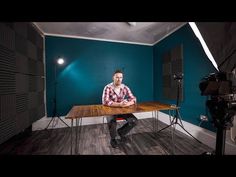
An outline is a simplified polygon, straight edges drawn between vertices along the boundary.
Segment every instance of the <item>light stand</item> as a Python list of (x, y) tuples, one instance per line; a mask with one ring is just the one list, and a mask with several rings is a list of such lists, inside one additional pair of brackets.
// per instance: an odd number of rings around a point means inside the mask
[[(197, 139), (186, 130), (183, 125), (181, 117), (179, 111), (179, 93), (180, 89), (181, 81), (183, 78), (183, 74), (180, 75), (174, 75), (174, 79), (177, 80), (177, 101), (176, 105), (177, 109), (175, 111), (175, 115), (172, 120), (170, 124), (170, 125), (167, 126), (158, 131), (159, 132), (160, 132), (169, 127), (173, 125), (176, 125), (177, 124), (186, 132), (193, 138), (200, 143), (203, 143)], [(179, 123), (178, 121), (179, 119)], [(175, 128), (174, 129), (175, 131)]]
[(64, 62), (65, 61), (61, 58), (60, 57), (57, 61), (57, 62), (54, 67), (54, 91), (53, 106), (53, 113), (52, 118), (45, 129), (49, 129), (48, 128), (52, 121), (53, 122), (54, 122), (56, 118), (60, 120), (62, 122), (68, 127), (70, 126), (64, 122), (60, 117), (59, 115), (58, 117), (57, 108), (57, 64), (58, 64), (62, 65)]

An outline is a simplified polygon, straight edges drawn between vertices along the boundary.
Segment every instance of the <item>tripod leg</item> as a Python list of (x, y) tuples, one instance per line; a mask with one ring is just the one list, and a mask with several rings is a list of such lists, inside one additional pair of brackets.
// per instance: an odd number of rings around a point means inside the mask
[(171, 122), (170, 125), (167, 126), (158, 131), (159, 132), (160, 132), (169, 127), (175, 124), (176, 120), (175, 122), (176, 118), (174, 117)]
[(156, 132), (158, 132), (158, 133), (169, 127), (173, 125), (174, 124), (171, 124), (167, 126)]
[(188, 132), (183, 126), (178, 123), (177, 124), (186, 132), (193, 138), (197, 141), (202, 144), (202, 142), (200, 141)]
[(180, 114), (179, 109), (177, 109), (177, 117), (178, 117), (180, 122), (183, 128), (182, 118)]
[(70, 126), (64, 122), (59, 116), (57, 116), (59, 120), (60, 120), (68, 127)]
[(45, 129), (45, 130), (48, 129), (48, 128), (51, 123), (55, 118), (54, 116), (50, 121)]

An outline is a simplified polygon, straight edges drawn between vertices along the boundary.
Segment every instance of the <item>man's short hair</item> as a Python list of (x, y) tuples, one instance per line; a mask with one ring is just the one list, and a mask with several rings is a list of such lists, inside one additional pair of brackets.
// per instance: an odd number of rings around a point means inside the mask
[(123, 73), (123, 71), (119, 69), (115, 70), (115, 71), (113, 75), (117, 74), (118, 73), (124, 74)]

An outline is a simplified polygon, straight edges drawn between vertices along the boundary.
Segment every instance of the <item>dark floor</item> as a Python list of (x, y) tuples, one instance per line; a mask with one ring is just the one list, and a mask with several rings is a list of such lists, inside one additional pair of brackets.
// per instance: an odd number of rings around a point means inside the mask
[[(88, 125), (82, 126), (79, 144), (79, 154), (84, 155), (173, 155), (171, 154), (180, 155), (199, 155), (205, 152), (211, 152), (214, 150), (209, 147), (178, 131), (175, 131), (174, 141), (172, 141), (171, 130), (170, 128), (155, 134), (152, 131), (152, 127), (153, 119), (142, 119), (138, 121), (138, 125), (134, 128), (128, 136), (129, 141), (116, 149), (112, 148), (110, 144), (110, 136), (108, 132), (107, 125), (105, 124)], [(57, 129), (53, 129), (37, 131), (32, 132), (30, 135), (19, 135), (0, 145), (0, 154), (32, 155), (71, 155), (71, 133), (71, 128), (59, 128)], [(166, 125), (159, 121), (159, 129), (166, 126)], [(75, 138), (73, 135), (73, 148), (74, 150)]]

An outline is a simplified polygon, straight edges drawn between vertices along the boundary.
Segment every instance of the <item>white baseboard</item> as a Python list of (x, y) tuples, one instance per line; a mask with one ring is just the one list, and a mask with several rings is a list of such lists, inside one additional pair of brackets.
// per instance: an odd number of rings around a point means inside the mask
[[(198, 126), (192, 124), (182, 120), (185, 129), (192, 135), (200, 141), (205, 144), (214, 149), (215, 149), (216, 135), (217, 134), (213, 132)], [(225, 146), (225, 154), (230, 155), (236, 155), (236, 145), (231, 139), (230, 135), (230, 131), (227, 131)], [(32, 129), (33, 131), (40, 130), (42, 130), (46, 128), (51, 118), (44, 117), (34, 123), (33, 122)], [(86, 125), (97, 124), (106, 123), (106, 117), (104, 120), (102, 115), (99, 117), (88, 117), (83, 119), (82, 124), (82, 125)], [(58, 119), (55, 119), (54, 123), (53, 120), (48, 128), (62, 128), (67, 126), (63, 123), (63, 122)], [(159, 120), (166, 124), (170, 125), (169, 115), (161, 112), (158, 112), (158, 116)], [(149, 118), (153, 117), (152, 112), (144, 112), (142, 113), (134, 113), (135, 116), (139, 119)], [(61, 117), (62, 120), (66, 122), (70, 127), (71, 125), (71, 120), (65, 119), (65, 117)], [(177, 126), (176, 125), (176, 129), (188, 135), (181, 127)], [(75, 120), (73, 123), (74, 127), (75, 125)]]

